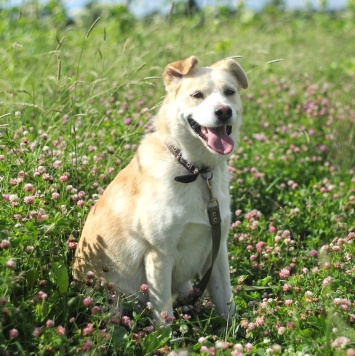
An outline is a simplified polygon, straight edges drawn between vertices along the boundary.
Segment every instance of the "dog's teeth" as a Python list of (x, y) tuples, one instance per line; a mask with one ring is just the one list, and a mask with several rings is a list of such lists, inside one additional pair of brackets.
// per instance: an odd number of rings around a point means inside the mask
[(208, 132), (207, 128), (203, 127), (202, 126), (201, 131), (205, 136), (206, 134), (207, 136)]
[(190, 123), (190, 125), (194, 131), (198, 131), (202, 128), (201, 127), (196, 121), (192, 120), (188, 122)]

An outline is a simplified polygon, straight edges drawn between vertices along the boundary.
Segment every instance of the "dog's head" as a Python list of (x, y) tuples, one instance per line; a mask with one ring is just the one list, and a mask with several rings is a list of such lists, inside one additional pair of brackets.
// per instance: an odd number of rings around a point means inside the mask
[(248, 87), (247, 77), (240, 65), (231, 59), (222, 60), (208, 67), (199, 67), (197, 58), (193, 56), (186, 59), (169, 64), (165, 69), (163, 77), (167, 92), (166, 102), (171, 106), (177, 115), (177, 123), (178, 130), (174, 130), (174, 134), (179, 136), (178, 141), (191, 142), (191, 138), (198, 139), (212, 154), (226, 155), (232, 152), (235, 142), (238, 138), (238, 133), (241, 122), (241, 116), (242, 106), (239, 91)]

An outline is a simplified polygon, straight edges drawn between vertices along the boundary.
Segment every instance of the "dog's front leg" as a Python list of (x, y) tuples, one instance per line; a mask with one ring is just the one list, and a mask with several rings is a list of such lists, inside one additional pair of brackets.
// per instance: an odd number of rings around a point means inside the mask
[(207, 286), (207, 290), (214, 304), (219, 315), (226, 319), (231, 319), (235, 313), (235, 304), (233, 300), (232, 292), (231, 287), (229, 266), (228, 259), (227, 247), (226, 242), (222, 242), (217, 256), (214, 264), (212, 272), (211, 277)]
[(173, 317), (172, 298), (172, 275), (173, 261), (172, 257), (164, 254), (159, 251), (155, 250), (148, 253), (145, 258), (145, 267), (146, 277), (149, 288), (149, 299), (153, 306), (156, 319), (160, 319), (165, 318), (161, 315), (163, 311), (167, 313), (169, 317)]

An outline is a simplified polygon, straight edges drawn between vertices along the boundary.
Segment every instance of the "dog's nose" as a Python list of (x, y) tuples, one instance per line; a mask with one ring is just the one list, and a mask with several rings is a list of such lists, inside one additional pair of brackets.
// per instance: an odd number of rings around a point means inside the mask
[(232, 116), (232, 110), (230, 106), (226, 105), (221, 105), (217, 107), (216, 106), (214, 113), (217, 118), (221, 121), (224, 122), (231, 118)]

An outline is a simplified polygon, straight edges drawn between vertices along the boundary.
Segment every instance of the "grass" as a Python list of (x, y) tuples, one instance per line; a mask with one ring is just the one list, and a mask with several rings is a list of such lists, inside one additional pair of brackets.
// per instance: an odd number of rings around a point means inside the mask
[[(107, 17), (65, 27), (59, 25), (50, 17), (40, 22), (1, 13), (0, 106), (0, 307), (1, 321), (0, 349), (2, 354), (75, 354), (174, 355), (187, 349), (188, 354), (231, 355), (355, 355), (355, 267), (354, 263), (355, 217), (354, 67), (353, 38), (355, 30), (352, 13), (251, 13), (246, 10), (236, 17), (217, 16), (207, 12), (190, 18), (172, 16), (169, 23), (159, 20), (125, 22), (125, 32), (121, 32), (120, 21)], [(242, 55), (239, 61), (248, 73), (250, 86), (243, 94), (245, 112), (240, 144), (230, 159), (233, 222), (231, 227), (229, 244), (232, 284), (239, 315), (227, 324), (217, 316), (208, 300), (202, 300), (192, 305), (176, 305), (176, 320), (163, 327), (155, 327), (148, 308), (127, 299), (131, 312), (120, 319), (111, 317), (109, 309), (117, 298), (109, 284), (98, 276), (89, 275), (84, 282), (94, 288), (86, 293), (80, 284), (72, 280), (70, 265), (82, 227), (89, 209), (118, 171), (128, 163), (143, 134), (151, 129), (152, 118), (164, 94), (161, 73), (166, 63), (195, 54), (205, 66), (226, 56)], [(267, 64), (280, 57), (283, 61)]]

